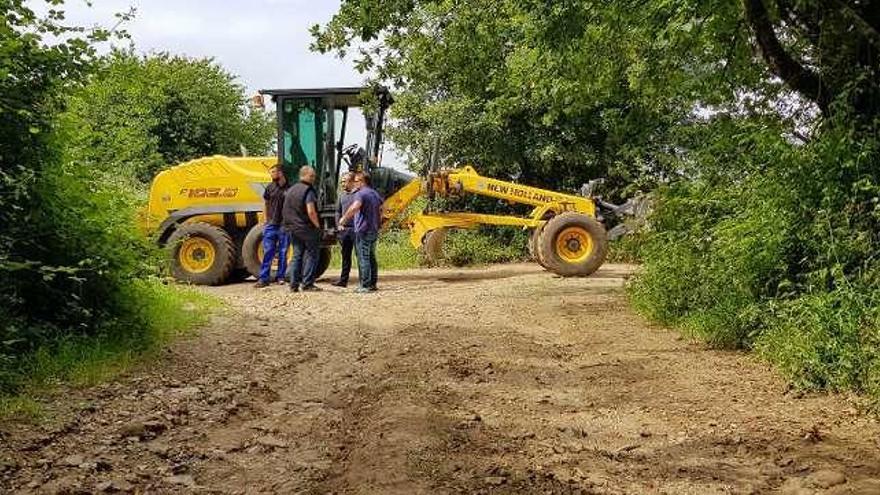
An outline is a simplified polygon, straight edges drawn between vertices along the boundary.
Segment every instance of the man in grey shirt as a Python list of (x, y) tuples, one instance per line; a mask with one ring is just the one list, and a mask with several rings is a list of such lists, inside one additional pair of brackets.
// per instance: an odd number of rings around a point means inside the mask
[(373, 292), (377, 290), (378, 268), (376, 253), (376, 245), (381, 224), (382, 206), (384, 200), (375, 190), (370, 187), (370, 176), (362, 172), (355, 175), (353, 186), (354, 192), (351, 205), (341, 217), (337, 226), (339, 230), (344, 229), (352, 219), (355, 235), (355, 248), (357, 252), (360, 284), (356, 292), (361, 293)]
[[(352, 252), (354, 247), (355, 239), (354, 231), (351, 227), (347, 227), (338, 231), (337, 238), (341, 248), (342, 264), (340, 276), (338, 280), (332, 285), (339, 287), (346, 287), (348, 283), (352, 264)], [(353, 200), (353, 195), (351, 191), (353, 186), (354, 174), (349, 172), (341, 177), (342, 188), (336, 208), (336, 221), (338, 226), (340, 219), (349, 208)]]

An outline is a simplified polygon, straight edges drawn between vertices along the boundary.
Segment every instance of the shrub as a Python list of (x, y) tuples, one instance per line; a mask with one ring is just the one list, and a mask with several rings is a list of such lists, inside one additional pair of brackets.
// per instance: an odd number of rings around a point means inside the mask
[(454, 266), (462, 266), (519, 261), (526, 259), (527, 255), (528, 232), (521, 229), (492, 227), (483, 227), (473, 230), (454, 230), (450, 232), (444, 247), (444, 254), (447, 261)]
[[(880, 181), (877, 139), (830, 126), (807, 145), (794, 145), (773, 133), (753, 134), (740, 176), (695, 180), (674, 185), (662, 190), (642, 251), (645, 266), (629, 287), (635, 306), (651, 318), (682, 328), (721, 347), (753, 347), (764, 357), (778, 365), (798, 386), (867, 391), (880, 399), (880, 363), (877, 345), (880, 332), (877, 312), (880, 241), (878, 196)], [(756, 156), (767, 164), (763, 169), (752, 166)], [(732, 145), (736, 142), (722, 134), (718, 140)]]
[(0, 396), (16, 392), (36, 376), (66, 377), (81, 364), (129, 356), (152, 345), (161, 335), (159, 329), (188, 324), (182, 308), (188, 298), (155, 282), (157, 252), (135, 228), (134, 214), (143, 191), (142, 181), (170, 161), (186, 159), (195, 154), (236, 153), (242, 144), (260, 153), (272, 140), (265, 115), (246, 113), (242, 89), (227, 72), (209, 60), (193, 60), (162, 55), (141, 58), (120, 52), (101, 60), (95, 46), (112, 34), (105, 30), (64, 27), (62, 2), (55, 0), (43, 19), (22, 2), (0, 0), (0, 72), (7, 76), (0, 78)]
[(758, 353), (778, 366), (797, 386), (811, 388), (826, 388), (837, 391), (852, 390), (869, 393), (874, 398), (880, 398), (880, 320), (877, 308), (877, 287), (852, 287), (805, 295), (776, 304), (766, 330), (756, 340), (755, 346)]

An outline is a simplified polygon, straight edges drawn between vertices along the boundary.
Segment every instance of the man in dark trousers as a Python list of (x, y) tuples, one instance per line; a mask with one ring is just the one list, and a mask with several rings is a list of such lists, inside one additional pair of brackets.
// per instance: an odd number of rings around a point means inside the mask
[(263, 216), (264, 220), (263, 243), (263, 256), (259, 279), (255, 285), (256, 289), (267, 287), (270, 283), (272, 265), (277, 253), (278, 259), (278, 267), (274, 279), (283, 283), (285, 276), (287, 264), (287, 253), (289, 242), (289, 237), (282, 227), (282, 210), (285, 194), (289, 186), (280, 164), (272, 167), (269, 171), (272, 182), (265, 188), (263, 196), (264, 202)]
[(315, 282), (321, 229), (317, 209), (317, 194), (313, 186), (316, 176), (315, 170), (309, 166), (303, 166), (299, 172), (299, 182), (293, 185), (287, 190), (283, 206), (283, 225), (289, 236), (294, 250), (290, 280), (290, 292), (298, 292), (301, 285), (302, 291), (320, 291)]
[(359, 277), (359, 286), (356, 292), (361, 293), (377, 291), (378, 267), (376, 256), (376, 244), (381, 221), (381, 207), (384, 200), (375, 190), (370, 187), (370, 176), (363, 173), (357, 173), (354, 179), (353, 190), (355, 191), (351, 205), (339, 221), (338, 228), (343, 229), (349, 224), (350, 220), (354, 219), (355, 245), (358, 259)]
[[(352, 262), (352, 252), (354, 247), (355, 239), (354, 231), (349, 227), (339, 230), (337, 237), (341, 247), (341, 271), (339, 279), (333, 285), (339, 287), (346, 287), (349, 279)], [(352, 190), (354, 177), (354, 173), (346, 173), (342, 178), (342, 191), (337, 202), (336, 221), (338, 225), (341, 218), (350, 206), (353, 200), (353, 195)]]

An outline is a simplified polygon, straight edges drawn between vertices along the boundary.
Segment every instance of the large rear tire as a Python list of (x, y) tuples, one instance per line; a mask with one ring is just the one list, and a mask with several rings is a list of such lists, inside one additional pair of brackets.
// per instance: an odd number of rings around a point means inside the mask
[[(250, 274), (258, 279), (260, 274), (264, 252), (263, 247), (263, 240), (264, 224), (256, 224), (248, 233), (243, 243), (242, 250), (242, 254), (243, 262)], [(316, 278), (319, 278), (328, 268), (331, 261), (332, 255), (331, 247), (320, 247), (318, 263), (316, 270)], [(288, 272), (285, 276), (289, 276), (289, 272), (293, 258), (293, 244), (288, 246), (287, 252)], [(277, 259), (273, 263), (270, 275), (270, 280), (274, 280), (277, 276)]]
[(444, 249), (443, 249), (445, 241), (448, 235), (448, 228), (439, 228), (430, 231), (424, 236), (423, 243), (423, 251), (426, 261), (431, 265), (439, 265), (445, 258)]
[(170, 236), (168, 242), (169, 252), (171, 259), (171, 271), (173, 276), (181, 281), (199, 285), (219, 285), (226, 282), (234, 268), (236, 259), (236, 248), (231, 236), (221, 228), (201, 221), (182, 225)]
[(325, 273), (329, 266), (332, 258), (332, 252), (331, 247), (323, 247), (319, 249), (319, 257), (318, 264), (316, 270), (316, 280), (318, 279)]
[[(249, 273), (256, 278), (259, 279), (264, 254), (263, 245), (264, 224), (260, 223), (252, 227), (243, 241), (242, 250), (242, 256), (243, 262)], [(270, 277), (270, 280), (274, 280), (277, 275), (277, 259), (273, 261)], [(293, 256), (293, 251), (292, 246), (288, 246), (287, 253), (287, 261), (289, 267)]]
[(603, 263), (607, 254), (608, 246), (605, 228), (594, 218), (583, 214), (572, 212), (567, 212), (556, 216), (546, 223), (538, 239), (539, 262), (549, 270), (559, 275), (567, 277), (580, 276), (587, 276), (595, 272)]
[(229, 283), (238, 283), (246, 281), (251, 275), (249, 271), (245, 268), (234, 268), (226, 282)]

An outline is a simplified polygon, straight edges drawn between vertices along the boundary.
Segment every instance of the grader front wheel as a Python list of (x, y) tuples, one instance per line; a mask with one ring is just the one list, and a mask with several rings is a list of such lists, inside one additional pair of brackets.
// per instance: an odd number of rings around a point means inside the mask
[(535, 228), (530, 232), (528, 244), (528, 251), (533, 260), (537, 262), (541, 266), (546, 269), (548, 268), (542, 259), (540, 247), (540, 239), (544, 226), (540, 226)]
[(423, 237), (423, 251), (425, 258), (429, 264), (434, 265), (440, 264), (444, 258), (443, 246), (448, 234), (448, 230), (445, 228), (440, 228), (430, 231)]
[(574, 276), (587, 276), (595, 272), (603, 263), (607, 254), (608, 247), (606, 234), (604, 228), (595, 218), (582, 214), (571, 212), (566, 212), (554, 217), (545, 224), (537, 239), (538, 257), (539, 263), (547, 269), (559, 275), (567, 277)]

